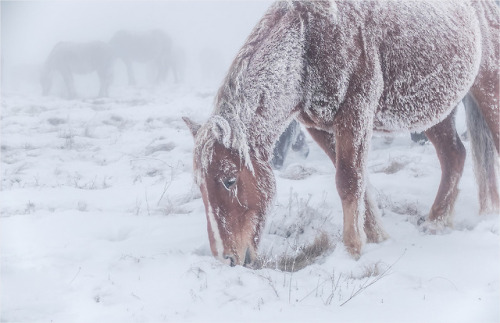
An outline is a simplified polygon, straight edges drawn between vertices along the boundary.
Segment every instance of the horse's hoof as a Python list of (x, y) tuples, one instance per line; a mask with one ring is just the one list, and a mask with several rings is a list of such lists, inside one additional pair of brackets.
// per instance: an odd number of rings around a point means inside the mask
[(378, 228), (373, 228), (370, 230), (365, 230), (367, 237), (367, 242), (370, 243), (380, 243), (388, 239), (389, 235), (385, 232), (385, 230), (380, 227), (376, 227)]
[(345, 243), (344, 244), (347, 251), (355, 260), (359, 260), (359, 259), (361, 256), (361, 245), (359, 244), (353, 244), (349, 245)]
[(433, 221), (426, 220), (421, 224), (422, 232), (429, 234), (434, 235), (449, 233), (451, 230), (450, 225), (446, 222), (437, 220)]

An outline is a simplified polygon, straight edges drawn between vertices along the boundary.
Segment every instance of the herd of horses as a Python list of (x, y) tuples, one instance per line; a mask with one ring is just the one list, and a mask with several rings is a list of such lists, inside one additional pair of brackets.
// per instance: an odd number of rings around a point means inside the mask
[(216, 96), (212, 114), (203, 125), (184, 118), (194, 138), (193, 168), (195, 181), (200, 189), (206, 213), (208, 237), (212, 253), (219, 260), (230, 265), (252, 266), (257, 258), (257, 250), (265, 219), (275, 195), (276, 185), (271, 165), (274, 143), (294, 119), (299, 121), (329, 157), (336, 168), (335, 183), (343, 208), (343, 242), (347, 251), (355, 258), (360, 257), (364, 243), (378, 243), (388, 238), (369, 188), (366, 167), (366, 161), (373, 132), (385, 133), (422, 131), (435, 148), (442, 170), (441, 180), (434, 203), (422, 226), (430, 233), (452, 226), (452, 215), (464, 166), (466, 151), (455, 128), (455, 109), (463, 99), (479, 194), (480, 213), (498, 213), (499, 203), (497, 176), (499, 145), (500, 91), (500, 12), (494, 1), (387, 1), (383, 0), (361, 1), (332, 0), (328, 1), (276, 1), (257, 24), (236, 56)]
[(138, 63), (148, 64), (154, 73), (153, 78), (156, 84), (166, 80), (167, 74), (171, 72), (175, 82), (179, 82), (181, 69), (178, 56), (170, 38), (163, 30), (153, 30), (138, 32), (120, 30), (115, 33), (109, 42), (99, 41), (80, 43), (67, 41), (56, 44), (45, 61), (41, 74), (42, 93), (47, 96), (51, 91), (55, 75), (59, 73), (62, 78), (68, 98), (76, 98), (74, 75), (82, 74), (97, 73), (100, 84), (98, 96), (105, 97), (109, 95), (109, 88), (113, 81), (113, 72), (115, 59), (120, 59), (126, 67), (129, 85), (136, 85), (136, 79), (133, 64)]

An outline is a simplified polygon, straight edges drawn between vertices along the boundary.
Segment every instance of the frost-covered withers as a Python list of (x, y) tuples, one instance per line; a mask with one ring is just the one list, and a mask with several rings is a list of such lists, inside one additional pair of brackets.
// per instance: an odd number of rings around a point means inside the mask
[(499, 10), (492, 1), (385, 1), (280, 1), (275, 3), (257, 25), (236, 57), (216, 97), (214, 112), (206, 124), (200, 127), (186, 119), (195, 137), (194, 168), (196, 181), (200, 185), (206, 209), (211, 247), (214, 255), (232, 264), (247, 264), (253, 259), (267, 208), (274, 194), (274, 181), (269, 165), (273, 144), (293, 117), (305, 125), (336, 166), (336, 184), (342, 203), (344, 218), (343, 243), (352, 255), (358, 257), (365, 241), (378, 242), (387, 237), (379, 221), (375, 204), (370, 196), (365, 168), (372, 132), (424, 131), (436, 148), (443, 172), (439, 190), (425, 225), (433, 230), (451, 224), (451, 217), (465, 158), (464, 148), (455, 130), (452, 111), (466, 95), (473, 104), (466, 104), (477, 173), (487, 180), (480, 184), (481, 209), (498, 210), (498, 192), (495, 174), (499, 147)]

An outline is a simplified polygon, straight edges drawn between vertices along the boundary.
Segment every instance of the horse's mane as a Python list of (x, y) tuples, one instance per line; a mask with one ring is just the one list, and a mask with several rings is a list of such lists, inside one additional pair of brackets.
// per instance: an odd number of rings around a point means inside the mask
[[(250, 148), (246, 136), (246, 132), (242, 130), (238, 131), (234, 131), (233, 129), (243, 129), (243, 125), (240, 125), (241, 120), (235, 119), (228, 119), (225, 117), (218, 115), (213, 115), (199, 130), (196, 135), (195, 156), (200, 156), (201, 164), (201, 170), (206, 171), (213, 158), (214, 144), (219, 143), (225, 147), (237, 151), (247, 167), (247, 168), (253, 172), (253, 166), (250, 157)], [(201, 174), (197, 173), (195, 175), (198, 183)]]
[(249, 65), (256, 52), (262, 44), (263, 40), (270, 34), (275, 26), (286, 13), (292, 2), (278, 1), (270, 7), (266, 13), (250, 34), (245, 43), (236, 56), (214, 100), (215, 108), (213, 114), (197, 133), (197, 140), (200, 144), (196, 146), (197, 154), (201, 157), (202, 167), (205, 171), (212, 160), (214, 143), (218, 142), (228, 149), (232, 149), (238, 152), (246, 167), (253, 172), (253, 167), (250, 157), (250, 147), (245, 125), (256, 112), (258, 106), (252, 104), (257, 93), (248, 93), (245, 83)]
[(303, 91), (305, 40), (308, 27), (307, 16), (314, 11), (329, 11), (331, 7), (330, 1), (277, 1), (269, 9), (250, 34), (235, 58), (215, 98), (213, 115), (199, 131), (197, 144), (204, 169), (212, 161), (213, 143), (218, 142), (238, 153), (248, 168), (253, 171), (250, 153), (254, 162), (267, 164), (275, 140), (288, 125), (295, 112), (293, 110), (302, 98)]
[(244, 86), (242, 86), (245, 82), (245, 76), (249, 65), (255, 53), (262, 44), (264, 39), (270, 34), (273, 28), (286, 13), (291, 5), (289, 2), (278, 1), (270, 7), (266, 13), (248, 37), (245, 43), (236, 56), (215, 98), (215, 109), (214, 113), (221, 114), (239, 114), (243, 109), (239, 108), (241, 104), (245, 104), (244, 99), (246, 95)]

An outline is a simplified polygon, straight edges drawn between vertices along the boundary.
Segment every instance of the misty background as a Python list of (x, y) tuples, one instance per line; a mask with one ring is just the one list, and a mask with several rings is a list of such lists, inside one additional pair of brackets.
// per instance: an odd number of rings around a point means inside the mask
[[(171, 37), (174, 49), (182, 53), (184, 68), (182, 83), (194, 87), (214, 89), (219, 85), (228, 69), (232, 60), (250, 32), (269, 6), (271, 1), (104, 1), (65, 1), (1, 1), (1, 49), (2, 91), (18, 91), (41, 92), (39, 81), (41, 67), (54, 46), (60, 41), (86, 42), (98, 40), (108, 42), (116, 31), (124, 29), (134, 32), (140, 32), (155, 29), (161, 29)], [(94, 97), (98, 81), (97, 76), (93, 73), (74, 77), (78, 93)], [(115, 77), (109, 94), (113, 97), (113, 87), (126, 84), (126, 71), (122, 62), (114, 61)], [(141, 65), (136, 63), (135, 69), (140, 73)], [(86, 91), (81, 88), (86, 86), (93, 89)], [(144, 87), (148, 84), (137, 82)], [(172, 82), (170, 75), (167, 81)]]

